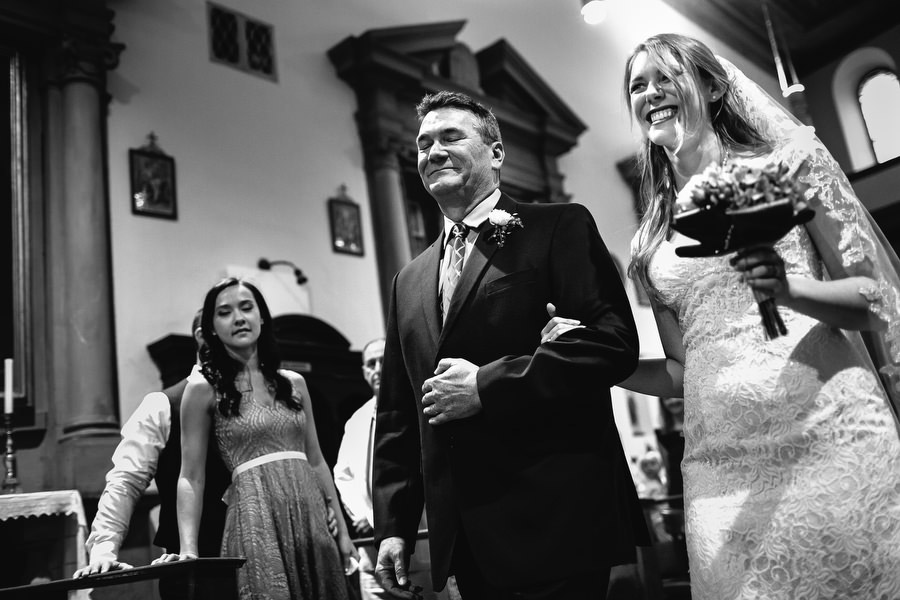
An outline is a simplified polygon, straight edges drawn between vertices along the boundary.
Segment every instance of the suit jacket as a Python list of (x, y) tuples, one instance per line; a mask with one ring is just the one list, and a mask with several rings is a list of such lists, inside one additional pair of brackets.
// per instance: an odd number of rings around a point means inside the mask
[[(424, 498), (429, 529), (433, 582), (441, 590), (449, 573), (458, 529), (463, 527), (474, 558), (490, 584), (503, 588), (525, 586), (634, 560), (634, 544), (647, 542), (647, 533), (610, 405), (609, 387), (626, 378), (637, 367), (638, 337), (622, 282), (588, 210), (578, 204), (522, 205), (502, 194), (496, 208), (519, 214), (524, 226), (511, 232), (502, 248), (490, 241), (490, 225), (478, 235), (441, 327), (437, 280), (444, 239), (440, 239), (398, 273), (393, 283), (376, 426), (374, 471), (376, 540), (399, 535), (411, 549)], [(480, 367), (476, 380), (483, 410), (476, 416), (433, 427), (422, 414), (422, 385), (443, 357), (465, 358)], [(574, 330), (547, 344), (540, 345), (540, 331), (548, 319), (545, 306), (552, 301), (560, 314), (581, 320), (589, 328)]]

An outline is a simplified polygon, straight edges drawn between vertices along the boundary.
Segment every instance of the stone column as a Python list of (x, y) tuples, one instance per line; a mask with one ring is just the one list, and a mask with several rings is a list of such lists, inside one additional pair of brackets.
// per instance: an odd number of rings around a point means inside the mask
[(64, 36), (56, 50), (47, 54), (47, 137), (46, 141), (48, 257), (47, 285), (51, 322), (49, 330), (52, 362), (48, 369), (50, 395), (48, 406), (60, 445), (46, 450), (56, 458), (52, 486), (76, 489), (86, 496), (98, 496), (103, 487), (103, 475), (108, 468), (109, 458), (117, 442), (119, 428), (111, 276), (111, 246), (106, 184), (105, 136), (106, 72), (115, 66), (122, 46), (99, 40), (74, 39)]
[(48, 179), (47, 220), (51, 238), (48, 243), (49, 287), (53, 325), (50, 329), (53, 349), (52, 396), (56, 423), (66, 439), (116, 433), (118, 428), (110, 248), (109, 218), (105, 180), (105, 72), (115, 61), (121, 48), (108, 44), (94, 44), (65, 38), (49, 60), (48, 98), (52, 100), (48, 109)]

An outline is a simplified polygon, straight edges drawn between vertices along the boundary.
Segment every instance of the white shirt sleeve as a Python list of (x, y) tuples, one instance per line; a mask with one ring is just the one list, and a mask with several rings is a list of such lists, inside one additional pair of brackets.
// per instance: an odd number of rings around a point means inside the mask
[(146, 490), (156, 472), (159, 456), (168, 439), (171, 425), (171, 409), (167, 396), (161, 392), (154, 392), (145, 396), (141, 403), (123, 427), (121, 431), (122, 438), (112, 457), (113, 467), (106, 475), (106, 484), (98, 503), (98, 508), (86, 545), (91, 563), (103, 560), (117, 560), (120, 547), (128, 530), (131, 517), (138, 500)]
[(344, 507), (353, 521), (357, 522), (364, 518), (373, 526), (373, 515), (372, 500), (368, 492), (365, 472), (369, 435), (369, 429), (374, 409), (374, 398), (359, 408), (346, 423), (345, 430), (334, 469), (334, 480)]

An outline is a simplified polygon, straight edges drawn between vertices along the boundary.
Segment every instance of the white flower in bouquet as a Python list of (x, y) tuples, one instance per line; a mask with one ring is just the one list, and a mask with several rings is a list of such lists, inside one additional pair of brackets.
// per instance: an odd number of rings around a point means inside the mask
[[(693, 257), (722, 255), (759, 245), (773, 245), (794, 227), (810, 220), (814, 214), (803, 197), (803, 187), (796, 179), (796, 171), (791, 171), (787, 164), (766, 164), (760, 168), (732, 164), (722, 167), (713, 164), (701, 174), (688, 181), (677, 197), (672, 226), (677, 231), (700, 242), (697, 246), (683, 246), (676, 249), (676, 254), (683, 257)], [(764, 328), (768, 340), (786, 334), (786, 329), (776, 309), (774, 299), (757, 297)]]

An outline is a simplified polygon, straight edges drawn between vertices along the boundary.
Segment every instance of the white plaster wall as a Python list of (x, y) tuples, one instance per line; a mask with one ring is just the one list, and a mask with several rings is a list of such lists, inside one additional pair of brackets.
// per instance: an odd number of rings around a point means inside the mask
[[(114, 40), (127, 45), (118, 68), (110, 74), (109, 176), (120, 408), (124, 419), (133, 411), (143, 394), (159, 387), (158, 374), (145, 345), (172, 332), (185, 332), (205, 290), (231, 267), (253, 267), (259, 257), (292, 259), (308, 274), (309, 312), (340, 329), (356, 349), (383, 330), (372, 238), (371, 214), (354, 115), (357, 108), (353, 91), (336, 76), (325, 52), (344, 38), (373, 28), (467, 19), (458, 39), (476, 52), (502, 38), (507, 39), (589, 127), (576, 147), (561, 160), (567, 193), (590, 208), (611, 251), (627, 263), (629, 241), (636, 227), (630, 194), (614, 164), (634, 151), (636, 140), (622, 102), (623, 63), (635, 44), (650, 34), (672, 30), (698, 37), (775, 91), (775, 78), (760, 72), (660, 0), (611, 0), (607, 22), (589, 27), (579, 17), (579, 0), (269, 0), (220, 0), (220, 4), (275, 25), (279, 81), (274, 83), (209, 62), (203, 0), (113, 0), (108, 4), (116, 12)], [(131, 215), (129, 196), (127, 149), (142, 145), (150, 130), (156, 133), (162, 148), (177, 159), (178, 221), (168, 221)], [(326, 202), (342, 182), (362, 209), (366, 255), (361, 258), (331, 252)], [(635, 307), (645, 356), (661, 352), (649, 310)]]
[(840, 125), (849, 154), (853, 171), (861, 171), (878, 163), (860, 107), (859, 92), (859, 84), (864, 76), (877, 68), (885, 68), (896, 73), (896, 64), (888, 52), (882, 48), (872, 47), (863, 47), (855, 50), (841, 60), (834, 72), (831, 89)]

